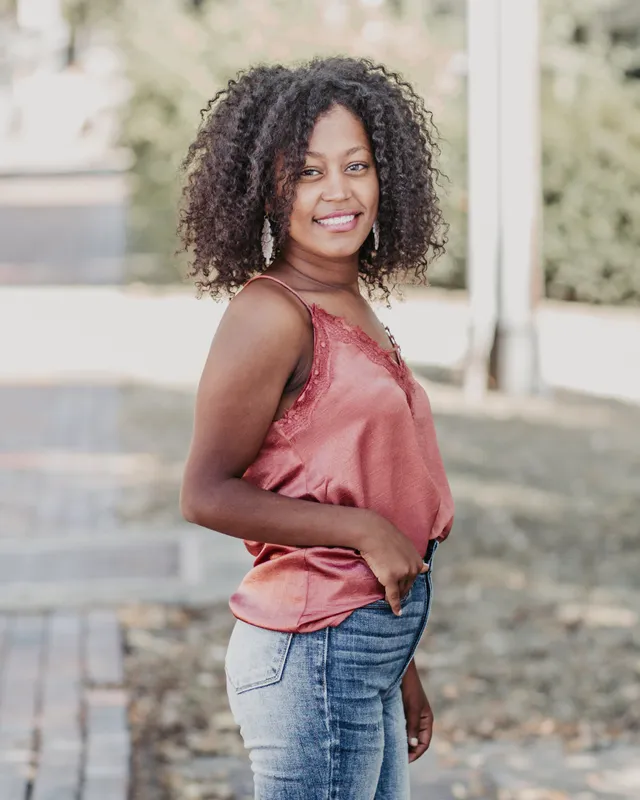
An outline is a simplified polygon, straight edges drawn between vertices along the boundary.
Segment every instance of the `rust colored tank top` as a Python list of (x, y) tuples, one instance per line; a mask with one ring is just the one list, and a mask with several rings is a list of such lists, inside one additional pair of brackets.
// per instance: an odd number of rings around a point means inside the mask
[[(423, 388), (415, 381), (390, 333), (393, 350), (386, 350), (363, 331), (317, 305), (307, 303), (298, 293), (273, 276), (259, 275), (244, 284), (261, 278), (275, 281), (294, 294), (310, 312), (314, 334), (314, 351), (312, 369), (303, 391), (282, 418), (272, 423), (259, 453), (242, 478), (261, 488), (303, 500), (372, 509), (383, 516), (410, 538), (420, 553), (425, 554), (430, 539), (445, 539), (453, 522), (453, 501), (439, 451), (429, 401)], [(354, 549), (330, 547), (297, 547), (246, 541), (245, 545), (256, 561), (229, 602), (234, 616), (259, 627), (282, 631), (307, 632), (340, 624), (352, 611), (384, 596), (383, 589), (362, 557)]]

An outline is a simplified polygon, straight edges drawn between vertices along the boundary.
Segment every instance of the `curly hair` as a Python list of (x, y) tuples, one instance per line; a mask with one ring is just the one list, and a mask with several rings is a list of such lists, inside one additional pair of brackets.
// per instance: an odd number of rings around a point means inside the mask
[(371, 233), (361, 247), (359, 274), (370, 292), (380, 291), (388, 297), (388, 285), (413, 272), (419, 282), (425, 282), (428, 264), (443, 252), (447, 238), (436, 190), (440, 174), (433, 159), (439, 152), (432, 116), (411, 86), (396, 74), (365, 59), (335, 57), (313, 60), (298, 67), (258, 66), (240, 74), (212, 98), (202, 113), (202, 123), (183, 163), (186, 176), (178, 230), (184, 249), (191, 254), (189, 277), (194, 278), (199, 294), (231, 295), (251, 277), (264, 269), (260, 239), (267, 203), (274, 234), (276, 254), (286, 243), (296, 186), (305, 161), (308, 142), (317, 119), (337, 104), (345, 107), (361, 120), (371, 143), (380, 186), (379, 213), (380, 245), (375, 255)]

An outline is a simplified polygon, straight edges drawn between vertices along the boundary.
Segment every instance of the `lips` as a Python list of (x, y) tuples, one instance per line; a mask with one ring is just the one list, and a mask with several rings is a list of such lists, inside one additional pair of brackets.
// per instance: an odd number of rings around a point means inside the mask
[(325, 229), (330, 231), (341, 232), (350, 231), (357, 225), (357, 221), (361, 214), (360, 212), (340, 212), (316, 219), (313, 221)]

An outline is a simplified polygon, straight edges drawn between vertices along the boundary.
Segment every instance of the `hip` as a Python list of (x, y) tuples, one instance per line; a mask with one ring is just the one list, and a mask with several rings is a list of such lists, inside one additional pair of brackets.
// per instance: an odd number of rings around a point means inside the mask
[(230, 640), (225, 663), (230, 691), (237, 696), (254, 689), (286, 683), (299, 687), (310, 682), (321, 672), (330, 677), (344, 671), (352, 675), (357, 674), (359, 682), (367, 685), (368, 689), (384, 694), (398, 684), (412, 659), (431, 612), (433, 586), (431, 571), (417, 577), (409, 592), (401, 600), (402, 616), (396, 616), (385, 599), (377, 599), (353, 611), (339, 624), (308, 632), (285, 632), (258, 627), (237, 619)]
[[(287, 552), (263, 562), (253, 568), (230, 600), (230, 607), (235, 617), (255, 626), (284, 632), (307, 633), (338, 626), (359, 609), (383, 598), (383, 589), (368, 565), (358, 552), (344, 548), (311, 547), (307, 548), (289, 548)], [(426, 546), (425, 562), (430, 563), (439, 543), (433, 538)]]

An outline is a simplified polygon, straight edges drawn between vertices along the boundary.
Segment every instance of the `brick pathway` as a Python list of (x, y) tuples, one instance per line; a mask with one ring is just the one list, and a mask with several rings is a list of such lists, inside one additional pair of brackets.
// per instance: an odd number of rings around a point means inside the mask
[(153, 460), (150, 455), (124, 452), (119, 433), (123, 389), (114, 385), (43, 385), (0, 385), (0, 419), (7, 421), (0, 430), (0, 612), (67, 605), (116, 604), (125, 599), (181, 599), (184, 586), (198, 571), (193, 569), (189, 537), (182, 531), (139, 523), (127, 525), (120, 519), (122, 493), (140, 471), (136, 458)]
[(4, 800), (127, 800), (130, 754), (120, 632), (115, 614), (110, 611), (65, 612), (57, 611), (49, 614), (0, 616), (0, 797)]
[(91, 531), (92, 534), (113, 530), (116, 525), (117, 483), (109, 478), (109, 471), (117, 467), (119, 391), (115, 386), (4, 386), (0, 388), (0, 418), (8, 422), (0, 434), (0, 506), (4, 509), (0, 525), (0, 537), (50, 537)]
[[(35, 313), (29, 323), (45, 356), (42, 382), (37, 386), (5, 385), (0, 388), (0, 560), (0, 800), (127, 800), (130, 776), (130, 740), (123, 672), (121, 631), (114, 611), (83, 607), (83, 587), (89, 582), (122, 570), (123, 564), (99, 549), (117, 530), (119, 450), (118, 437), (119, 389), (114, 386), (51, 385), (46, 382), (47, 330)], [(85, 177), (68, 176), (44, 181), (40, 179), (3, 180), (0, 228), (0, 277), (3, 284), (120, 283), (125, 230), (122, 182), (117, 176)], [(80, 586), (76, 599), (79, 609), (56, 608), (57, 588), (74, 582)], [(20, 606), (50, 608), (35, 614), (20, 610)], [(20, 354), (19, 339), (7, 344)], [(78, 325), (77, 338), (81, 342), (82, 324)]]

